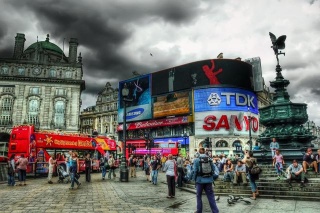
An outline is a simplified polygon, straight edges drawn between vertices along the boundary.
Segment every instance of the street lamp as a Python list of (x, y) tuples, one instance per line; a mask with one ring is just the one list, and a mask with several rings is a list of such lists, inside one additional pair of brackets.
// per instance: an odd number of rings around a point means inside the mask
[(129, 94), (129, 90), (125, 84), (122, 90), (123, 111), (123, 144), (124, 142), (123, 151), (123, 155), (121, 160), (120, 171), (120, 181), (123, 182), (128, 182), (128, 171), (126, 157), (126, 132), (127, 128), (126, 123), (126, 106), (127, 102), (130, 102), (131, 100), (127, 98)]
[(248, 106), (248, 110), (249, 114), (248, 116), (249, 130), (249, 136), (250, 148), (250, 152), (252, 149), (252, 143), (251, 128), (251, 122), (252, 118), (250, 109)]

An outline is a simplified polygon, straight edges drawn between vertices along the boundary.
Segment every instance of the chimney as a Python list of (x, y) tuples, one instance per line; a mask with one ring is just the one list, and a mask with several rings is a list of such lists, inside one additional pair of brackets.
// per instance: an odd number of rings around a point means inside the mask
[(69, 63), (75, 63), (76, 61), (77, 55), (78, 39), (74, 38), (70, 38), (69, 45)]
[(26, 40), (25, 38), (25, 34), (19, 33), (18, 32), (15, 38), (15, 44), (13, 58), (16, 59), (20, 59), (22, 54), (23, 54), (24, 48), (24, 44)]

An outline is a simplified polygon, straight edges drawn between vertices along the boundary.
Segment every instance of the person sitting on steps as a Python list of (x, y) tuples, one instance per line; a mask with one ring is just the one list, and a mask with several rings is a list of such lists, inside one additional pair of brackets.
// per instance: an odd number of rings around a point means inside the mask
[(293, 180), (300, 181), (300, 188), (305, 187), (305, 183), (304, 185), (305, 179), (305, 174), (303, 170), (303, 168), (301, 164), (298, 164), (297, 160), (293, 160), (292, 164), (288, 167), (286, 171), (287, 171), (287, 179), (290, 189), (292, 186), (291, 181)]
[(226, 160), (226, 162), (224, 166), (224, 177), (223, 181), (225, 182), (229, 181), (227, 182), (231, 182), (233, 179), (234, 174), (233, 169), (234, 171), (233, 166), (233, 165), (230, 160)]
[(248, 185), (247, 184), (246, 169), (246, 167), (241, 160), (238, 160), (237, 165), (235, 168), (235, 175), (233, 181), (233, 185), (238, 185), (238, 182), (241, 181), (242, 181), (244, 186)]
[(312, 153), (312, 149), (310, 148), (308, 148), (304, 156), (303, 157), (303, 169), (305, 173), (307, 173), (307, 169), (310, 168), (314, 168), (315, 173), (317, 174), (318, 172), (317, 164), (315, 156)]

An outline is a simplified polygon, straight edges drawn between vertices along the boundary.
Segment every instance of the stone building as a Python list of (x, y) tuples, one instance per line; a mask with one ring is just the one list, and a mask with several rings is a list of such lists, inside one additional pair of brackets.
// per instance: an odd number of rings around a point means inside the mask
[(82, 133), (91, 134), (96, 130), (100, 134), (104, 134), (117, 138), (116, 130), (118, 117), (118, 88), (112, 88), (111, 83), (107, 82), (103, 90), (98, 93), (97, 101), (95, 106), (88, 107), (82, 111), (80, 116), (81, 130)]
[(49, 36), (43, 41), (37, 41), (25, 49), (24, 45), (26, 40), (24, 34), (18, 33), (15, 38), (13, 57), (4, 58), (0, 58), (0, 141), (7, 140), (12, 127), (16, 125), (25, 124), (34, 124), (38, 130), (49, 130), (60, 129), (66, 132), (74, 132), (79, 131), (79, 117), (81, 101), (81, 93), (85, 88), (85, 82), (83, 79), (82, 59), (81, 52), (77, 58), (78, 39), (72, 37), (69, 42), (69, 56), (67, 57), (61, 49), (55, 44), (50, 42)]

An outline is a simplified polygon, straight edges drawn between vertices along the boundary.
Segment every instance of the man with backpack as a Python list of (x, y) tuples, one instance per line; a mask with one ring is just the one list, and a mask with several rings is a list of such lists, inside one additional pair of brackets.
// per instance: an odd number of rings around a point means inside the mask
[(202, 201), (202, 191), (204, 190), (207, 196), (210, 206), (212, 212), (214, 213), (218, 213), (219, 211), (217, 206), (216, 203), (212, 186), (214, 173), (215, 169), (214, 165), (212, 161), (209, 157), (204, 154), (205, 152), (204, 148), (200, 148), (199, 150), (200, 156), (194, 160), (194, 171), (193, 180), (194, 180), (196, 184), (197, 198), (197, 211), (194, 212), (197, 213), (202, 213), (203, 206)]

